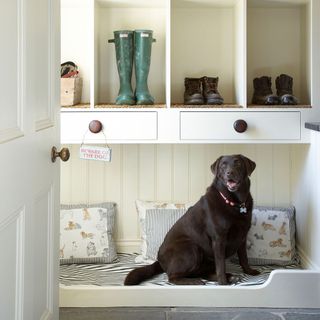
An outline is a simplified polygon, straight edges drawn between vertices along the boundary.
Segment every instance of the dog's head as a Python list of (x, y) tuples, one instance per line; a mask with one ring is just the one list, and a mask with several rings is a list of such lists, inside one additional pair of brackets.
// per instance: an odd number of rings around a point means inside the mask
[(221, 181), (230, 192), (235, 192), (239, 189), (241, 185), (251, 174), (254, 170), (256, 166), (255, 162), (242, 155), (231, 155), (229, 156), (221, 156), (211, 165), (211, 169), (214, 174), (217, 178), (221, 180)]

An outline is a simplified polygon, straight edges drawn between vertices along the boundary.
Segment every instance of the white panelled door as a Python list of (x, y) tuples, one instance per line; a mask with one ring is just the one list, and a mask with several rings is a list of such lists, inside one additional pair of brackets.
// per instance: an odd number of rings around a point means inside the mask
[(0, 37), (1, 41), (0, 58), (0, 191), (1, 198), (0, 205), (0, 320), (31, 320), (58, 319), (58, 286), (57, 277), (58, 273), (59, 173), (59, 161), (51, 163), (50, 152), (53, 145), (59, 147), (59, 63), (60, 13), (59, 0), (1, 0), (0, 5)]

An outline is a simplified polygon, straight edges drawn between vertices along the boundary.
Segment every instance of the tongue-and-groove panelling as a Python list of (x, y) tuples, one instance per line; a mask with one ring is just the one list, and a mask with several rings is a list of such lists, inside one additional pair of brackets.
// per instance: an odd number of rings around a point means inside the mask
[(210, 170), (210, 166), (220, 155), (240, 153), (252, 159), (258, 164), (251, 177), (252, 185), (252, 193), (256, 204), (261, 205), (284, 206), (291, 204), (292, 184), (292, 177), (295, 171), (292, 154), (296, 154), (295, 150), (302, 147), (286, 145), (208, 145), (200, 144), (190, 145), (186, 144), (178, 145), (152, 145), (131, 144), (129, 145), (112, 145), (112, 163), (107, 163), (96, 161), (88, 161), (79, 159), (79, 145), (68, 145), (72, 155), (69, 161), (61, 164), (61, 203), (65, 204), (88, 203), (97, 203), (103, 201), (112, 201), (117, 203), (118, 209), (117, 215), (116, 240), (120, 250), (135, 250), (139, 245), (139, 226), (134, 201), (138, 199), (182, 202), (195, 201), (205, 192), (207, 186), (211, 183), (213, 176)]

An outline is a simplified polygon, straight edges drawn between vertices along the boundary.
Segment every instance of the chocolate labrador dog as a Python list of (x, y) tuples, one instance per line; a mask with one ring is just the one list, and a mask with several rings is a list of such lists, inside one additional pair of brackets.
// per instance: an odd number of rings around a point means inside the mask
[(132, 270), (127, 276), (124, 285), (136, 285), (149, 278), (162, 272), (166, 272), (171, 283), (188, 285), (205, 284), (201, 279), (206, 279), (216, 281), (221, 285), (227, 285), (233, 278), (226, 271), (225, 259), (237, 253), (241, 267), (245, 273), (256, 276), (259, 272), (251, 268), (248, 264), (246, 245), (247, 234), (251, 225), (253, 201), (250, 191), (250, 176), (256, 166), (254, 162), (242, 155), (232, 155), (230, 156), (221, 156), (212, 164), (211, 169), (215, 176), (213, 183), (208, 187), (206, 192), (194, 206), (190, 207), (184, 215), (170, 229), (158, 251), (157, 261), (153, 264)]

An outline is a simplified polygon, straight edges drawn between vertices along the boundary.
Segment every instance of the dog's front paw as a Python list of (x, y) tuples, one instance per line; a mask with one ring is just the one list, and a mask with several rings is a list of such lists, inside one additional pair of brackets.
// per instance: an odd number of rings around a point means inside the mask
[(250, 268), (249, 266), (248, 268), (246, 268), (243, 270), (246, 274), (254, 276), (259, 275), (260, 273), (258, 270)]
[(228, 282), (230, 284), (235, 284), (240, 281), (240, 277), (236, 275), (234, 275), (230, 273), (226, 273)]
[(221, 285), (229, 285), (229, 281), (228, 283), (227, 279), (220, 279), (222, 280), (218, 280), (218, 284)]
[(235, 282), (235, 277), (230, 273), (226, 273), (225, 276), (222, 276), (218, 277), (218, 284), (221, 285), (229, 285)]

